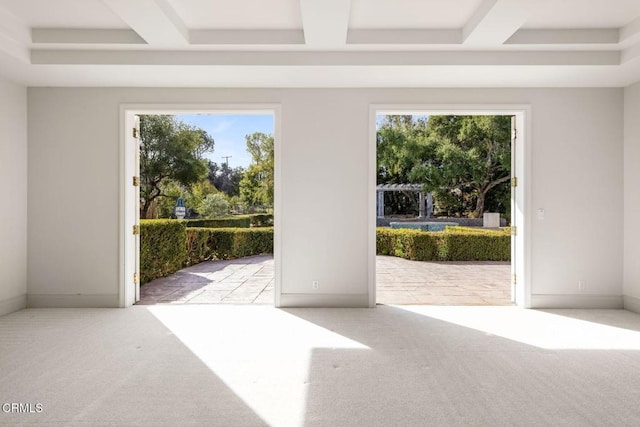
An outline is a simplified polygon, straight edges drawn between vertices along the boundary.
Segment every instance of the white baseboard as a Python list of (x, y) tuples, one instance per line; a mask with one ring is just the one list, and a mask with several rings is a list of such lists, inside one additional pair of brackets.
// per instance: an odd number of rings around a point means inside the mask
[(19, 296), (3, 300), (0, 301), (0, 316), (2, 316), (25, 308), (27, 304), (27, 298), (26, 294), (24, 294)]
[(116, 308), (120, 306), (119, 301), (119, 296), (116, 294), (96, 294), (92, 295), (74, 294), (70, 295), (66, 294), (27, 294), (27, 306), (34, 308), (43, 308), (47, 307), (58, 308)]
[(640, 298), (625, 295), (624, 298), (624, 309), (632, 312), (639, 313), (640, 315)]
[(364, 308), (369, 307), (369, 299), (367, 294), (282, 294), (280, 301), (280, 308), (305, 307), (323, 307)]
[(531, 308), (536, 309), (550, 308), (559, 309), (564, 308), (587, 309), (621, 309), (624, 307), (623, 296), (619, 295), (585, 295), (581, 294), (571, 295), (555, 295), (535, 294), (531, 296)]

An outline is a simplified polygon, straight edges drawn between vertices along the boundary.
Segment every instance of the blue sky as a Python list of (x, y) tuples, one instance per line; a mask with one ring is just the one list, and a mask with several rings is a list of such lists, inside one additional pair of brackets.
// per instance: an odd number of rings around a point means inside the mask
[(262, 115), (250, 114), (237, 115), (233, 114), (194, 114), (192, 115), (176, 115), (176, 119), (203, 129), (213, 137), (215, 142), (213, 153), (207, 153), (206, 157), (219, 164), (224, 163), (225, 159), (221, 156), (231, 156), (228, 160), (230, 167), (234, 168), (238, 166), (247, 167), (252, 160), (246, 151), (245, 135), (259, 132), (274, 134), (274, 120), (273, 115), (267, 114)]
[[(206, 157), (219, 164), (225, 162), (224, 156), (232, 156), (228, 159), (229, 165), (233, 168), (240, 166), (246, 168), (252, 160), (246, 151), (245, 135), (257, 132), (274, 135), (274, 115), (266, 114), (190, 114), (188, 115), (176, 115), (177, 119), (205, 130), (214, 138), (215, 144), (213, 153), (206, 153)], [(385, 115), (377, 115), (378, 128)], [(415, 119), (427, 116), (421, 115), (414, 115)]]

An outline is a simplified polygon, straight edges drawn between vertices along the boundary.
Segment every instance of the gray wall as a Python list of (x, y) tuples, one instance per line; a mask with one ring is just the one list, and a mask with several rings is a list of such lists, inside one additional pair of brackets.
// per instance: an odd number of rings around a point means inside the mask
[(640, 215), (640, 82), (625, 89), (624, 96), (625, 103), (624, 128), (624, 169), (625, 173), (624, 202), (624, 283), (625, 307), (640, 313), (640, 223), (638, 219)]
[(2, 183), (2, 207), (0, 207), (0, 315), (23, 308), (26, 304), (27, 284), (27, 139), (26, 131), (27, 125), (26, 88), (0, 78), (0, 183)]
[[(290, 296), (366, 298), (368, 274), (368, 220), (376, 208), (368, 202), (369, 104), (527, 104), (532, 107), (531, 184), (526, 214), (530, 219), (531, 276), (532, 304), (539, 306), (617, 306), (622, 304), (623, 192), (623, 89), (333, 89), (329, 90), (295, 89), (270, 90), (250, 89), (182, 89), (30, 88), (28, 93), (29, 131), (29, 301), (34, 305), (117, 305), (119, 262), (119, 108), (121, 103), (222, 103), (278, 103), (282, 105), (281, 142), (281, 233), (283, 245), (281, 260), (283, 291)], [(329, 209), (339, 210), (341, 221), (333, 221), (324, 213)], [(537, 208), (545, 208), (546, 220), (536, 220)], [(320, 289), (313, 294), (311, 280), (320, 280)], [(578, 289), (578, 279), (587, 283), (583, 292)]]

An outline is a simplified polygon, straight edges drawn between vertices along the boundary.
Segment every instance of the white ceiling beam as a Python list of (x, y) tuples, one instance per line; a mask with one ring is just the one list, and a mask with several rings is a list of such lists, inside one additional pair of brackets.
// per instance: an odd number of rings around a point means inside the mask
[(347, 35), (350, 13), (351, 0), (300, 0), (300, 4), (305, 41), (307, 45), (318, 47), (332, 47), (345, 45), (347, 40)]
[(101, 0), (141, 37), (151, 46), (164, 47), (175, 47), (188, 45), (189, 37), (187, 28), (175, 11), (166, 0)]
[(638, 18), (619, 29), (619, 42), (622, 44), (629, 45), (640, 41), (640, 16)]
[(61, 29), (35, 28), (31, 30), (32, 42), (38, 44), (141, 44), (143, 45), (147, 43), (134, 31), (129, 29)]
[(36, 50), (31, 51), (32, 64), (87, 65), (209, 65), (232, 66), (407, 66), (538, 66), (585, 66), (618, 66), (620, 62), (620, 52), (616, 51), (420, 51), (396, 51), (376, 52), (364, 51), (320, 52), (298, 51), (164, 51), (134, 50), (124, 51), (98, 50)]
[(504, 43), (512, 45), (524, 44), (543, 45), (559, 45), (582, 44), (586, 45), (593, 44), (618, 44), (619, 34), (619, 29), (555, 29), (551, 30), (543, 29), (519, 29)]
[(486, 46), (500, 46), (515, 33), (526, 21), (534, 7), (540, 7), (540, 2), (545, 0), (536, 1), (520, 0), (484, 0), (465, 25), (462, 31), (462, 35), (463, 43), (467, 45)]
[(14, 58), (26, 63), (30, 62), (30, 55), (28, 47), (30, 43), (30, 32), (28, 26), (15, 17), (13, 14), (0, 7), (0, 51)]
[(621, 63), (623, 64), (640, 59), (640, 43), (638, 43), (634, 45), (627, 48), (622, 51), (621, 56)]
[(459, 30), (401, 30), (379, 29), (373, 29), (367, 30), (364, 29), (360, 30), (348, 30), (347, 44), (364, 44), (379, 45), (383, 44), (396, 45), (408, 44), (427, 45), (440, 45), (461, 44), (461, 34)]
[(190, 30), (190, 42), (195, 45), (299, 45), (305, 43), (304, 34), (301, 30)]

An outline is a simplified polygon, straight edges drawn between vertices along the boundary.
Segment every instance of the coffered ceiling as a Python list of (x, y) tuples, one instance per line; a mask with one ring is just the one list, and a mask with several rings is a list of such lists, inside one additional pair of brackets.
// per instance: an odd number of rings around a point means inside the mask
[(84, 0), (0, 0), (0, 75), (34, 86), (191, 86), (276, 87), (452, 87), (580, 86), (617, 87), (640, 81), (640, 0)]

